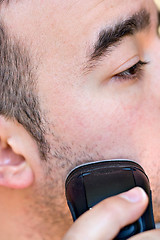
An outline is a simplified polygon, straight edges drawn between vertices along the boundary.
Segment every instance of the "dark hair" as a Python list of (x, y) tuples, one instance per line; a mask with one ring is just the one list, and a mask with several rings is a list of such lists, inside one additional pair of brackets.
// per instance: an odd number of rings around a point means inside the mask
[(32, 66), (31, 61), (29, 54), (25, 48), (21, 46), (20, 42), (16, 41), (14, 38), (9, 36), (7, 29), (5, 25), (1, 23), (0, 26), (0, 114), (10, 119), (16, 120), (23, 125), (26, 130), (31, 134), (36, 141), (38, 145), (40, 153), (42, 158), (45, 158), (47, 149), (48, 148), (45, 139), (45, 134), (43, 126), (41, 117), (41, 113), (39, 104), (38, 99), (35, 92), (36, 86), (36, 79), (35, 68)]

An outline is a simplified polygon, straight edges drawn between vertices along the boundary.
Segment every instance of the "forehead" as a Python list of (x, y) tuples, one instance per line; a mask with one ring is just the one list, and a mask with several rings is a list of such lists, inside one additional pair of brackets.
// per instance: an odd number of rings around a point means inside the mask
[[(83, 33), (89, 29), (93, 30), (92, 31), (101, 25), (102, 28), (107, 25), (109, 26), (115, 23), (121, 18), (126, 17), (133, 14), (141, 9), (146, 8), (149, 12), (154, 0), (133, 0), (135, 1), (129, 0), (73, 0), (56, 0), (53, 5), (53, 1), (48, 1), (49, 9), (52, 9), (52, 16), (55, 20), (56, 24), (58, 21), (58, 25), (65, 25), (75, 32), (76, 36), (76, 29), (82, 29)], [(47, 1), (45, 4), (47, 5)]]
[(39, 16), (39, 22), (40, 20), (40, 15), (44, 21), (43, 16), (45, 16), (45, 21), (48, 20), (54, 19), (55, 23), (59, 22), (59, 24), (65, 20), (65, 23), (69, 23), (70, 18), (72, 25), (78, 21), (80, 27), (80, 23), (85, 22), (90, 19), (99, 20), (105, 18), (114, 20), (116, 17), (126, 15), (129, 11), (133, 11), (137, 10), (137, 7), (141, 6), (141, 8), (145, 7), (149, 7), (153, 0), (133, 0), (135, 1), (129, 0), (44, 0), (15, 0), (17, 1), (11, 0), (0, 0), (0, 6), (5, 6), (5, 8), (1, 8), (1, 12), (11, 9), (15, 19), (17, 14), (17, 16), (25, 17), (26, 16), (31, 19)]
[(15, 0), (0, 0), (0, 5), (12, 5), (12, 7), (13, 7), (18, 4), (22, 5), (21, 6), (25, 5), (34, 7), (38, 10), (43, 8), (43, 12), (44, 12), (50, 8), (50, 10), (58, 10), (65, 11), (69, 13), (73, 11), (81, 12), (82, 10), (83, 14), (84, 14), (95, 9), (99, 9), (102, 8), (106, 10), (110, 10), (113, 11), (117, 9), (121, 10), (122, 9), (128, 10), (128, 5), (130, 10), (131, 9), (138, 3), (143, 5), (147, 5), (149, 3), (153, 1), (154, 0), (146, 0), (148, 1), (142, 0), (133, 0), (135, 1), (129, 0)]
[[(7, 24), (10, 31), (20, 38), (24, 39), (26, 44), (30, 42), (30, 46), (35, 50), (42, 53), (44, 48), (41, 46), (46, 46), (50, 51), (50, 57), (48, 52), (47, 59), (52, 58), (56, 55), (64, 60), (65, 56), (68, 62), (71, 54), (71, 61), (76, 53), (81, 51), (82, 54), (86, 54), (84, 50), (89, 43), (93, 41), (94, 42), (98, 32), (105, 27), (114, 25), (119, 20), (127, 17), (144, 8), (150, 11), (153, 0), (84, 0), (10, 0), (8, 6), (1, 9), (1, 16)], [(44, 54), (46, 55), (46, 50)]]
[[(126, 11), (133, 9), (134, 9), (137, 4), (141, 5), (142, 7), (145, 6), (146, 6), (152, 2), (154, 1), (152, 0), (133, 0), (135, 1), (129, 0), (65, 0), (67, 1), (61, 0), (56, 0), (55, 2), (54, 0), (55, 6), (55, 7), (65, 11), (71, 12), (74, 11), (83, 13), (84, 17), (87, 12), (97, 11), (101, 9), (105, 10), (106, 11), (116, 11), (118, 12), (123, 10)], [(52, 0), (52, 2), (51, 5), (53, 2)]]

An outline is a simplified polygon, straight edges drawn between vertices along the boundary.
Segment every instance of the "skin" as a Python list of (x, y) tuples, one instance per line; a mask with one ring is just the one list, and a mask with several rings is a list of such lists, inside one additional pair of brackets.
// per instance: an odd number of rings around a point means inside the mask
[[(65, 200), (64, 189), (65, 178), (72, 168), (82, 163), (104, 159), (123, 158), (132, 159), (141, 164), (149, 177), (153, 194), (154, 212), (155, 220), (160, 222), (160, 215), (158, 209), (160, 204), (159, 189), (160, 150), (159, 146), (160, 140), (160, 96), (159, 92), (160, 78), (160, 70), (159, 66), (160, 58), (160, 42), (157, 32), (157, 20), (156, 7), (152, 1), (138, 0), (133, 1), (129, 0), (85, 0), (77, 1), (69, 0), (65, 1), (59, 0), (24, 0), (22, 1), (12, 2), (7, 6), (1, 6), (1, 16), (7, 27), (10, 34), (29, 50), (33, 63), (36, 68), (37, 80), (36, 95), (38, 96), (41, 110), (45, 119), (46, 140), (50, 145), (50, 151), (46, 162), (41, 160), (36, 143), (29, 133), (17, 122), (2, 119), (0, 122), (2, 143), (8, 143), (14, 153), (21, 156), (20, 162), (27, 163), (29, 167), (27, 180), (23, 180), (21, 185), (12, 184), (14, 177), (10, 180), (8, 187), (1, 181), (0, 198), (0, 222), (2, 239), (28, 239), (38, 240), (43, 239), (61, 239), (73, 223)], [(130, 37), (125, 38), (112, 53), (109, 57), (105, 57), (88, 72), (84, 74), (84, 65), (87, 61), (87, 53), (89, 53), (98, 33), (104, 26), (114, 24), (117, 20), (132, 15), (143, 7), (151, 14), (151, 28)], [(143, 212), (147, 204), (146, 198), (136, 203), (130, 204), (126, 210), (134, 213), (137, 208), (136, 215), (129, 219), (126, 214), (120, 214), (118, 229), (137, 219)], [(143, 67), (144, 71), (142, 76), (132, 80), (115, 78), (115, 75), (126, 70), (135, 64), (140, 60), (150, 62)], [(74, 239), (75, 228), (73, 226), (67, 234), (63, 239)], [(119, 202), (120, 196), (114, 199), (115, 206), (121, 206), (124, 210), (124, 200)], [(82, 217), (76, 230), (81, 228), (81, 224), (86, 221)], [(20, 180), (26, 173), (18, 169)], [(111, 226), (103, 226), (109, 233)], [(95, 215), (98, 216), (99, 209), (95, 207)], [(113, 232), (109, 238), (113, 238), (117, 232)], [(86, 215), (87, 219), (91, 220), (92, 216)], [(110, 202), (105, 201), (105, 204), (109, 206)], [(87, 231), (87, 225), (82, 227)]]

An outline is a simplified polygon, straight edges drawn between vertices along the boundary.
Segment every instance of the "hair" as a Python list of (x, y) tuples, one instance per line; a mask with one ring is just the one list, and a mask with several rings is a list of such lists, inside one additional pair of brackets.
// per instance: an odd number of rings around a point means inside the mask
[(35, 93), (36, 85), (36, 80), (35, 67), (32, 66), (31, 59), (28, 52), (25, 48), (21, 46), (20, 42), (12, 37), (9, 36), (6, 26), (0, 22), (0, 114), (7, 118), (18, 121), (32, 136), (37, 143), (41, 157), (44, 159), (48, 150), (48, 147), (45, 138), (45, 133), (41, 117), (41, 113), (38, 98)]

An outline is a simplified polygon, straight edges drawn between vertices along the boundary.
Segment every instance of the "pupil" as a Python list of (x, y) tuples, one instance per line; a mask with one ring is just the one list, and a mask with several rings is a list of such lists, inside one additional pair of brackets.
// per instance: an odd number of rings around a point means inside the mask
[(129, 74), (134, 75), (136, 73), (137, 63), (136, 65), (130, 68), (129, 70)]

